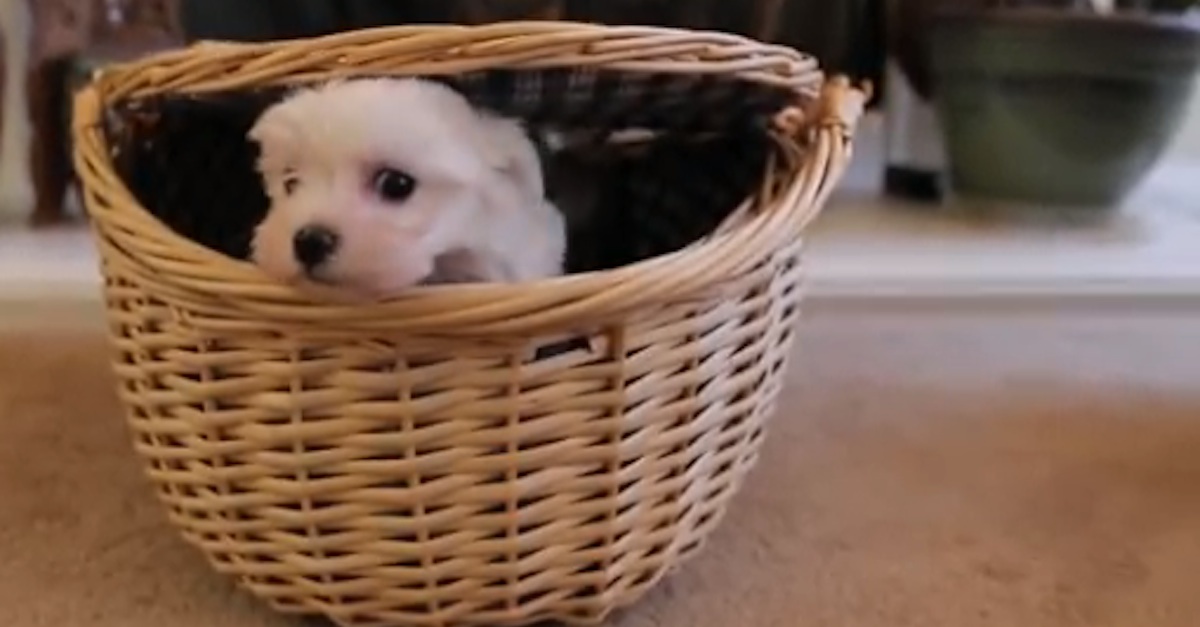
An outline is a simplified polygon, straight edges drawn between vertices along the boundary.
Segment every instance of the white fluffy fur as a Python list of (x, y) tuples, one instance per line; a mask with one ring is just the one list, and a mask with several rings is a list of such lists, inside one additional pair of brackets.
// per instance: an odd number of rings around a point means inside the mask
[[(301, 90), (265, 111), (249, 134), (261, 147), (259, 170), (271, 201), (269, 213), (254, 235), (253, 260), (269, 274), (283, 281), (302, 283), (307, 279), (373, 296), (387, 296), (421, 283), (477, 281), (510, 283), (561, 275), (565, 245), (565, 228), (559, 211), (545, 199), (541, 167), (536, 151), (518, 123), (473, 108), (460, 94), (441, 84), (414, 79), (358, 79)], [(342, 240), (338, 250), (314, 277), (307, 277), (294, 257), (292, 244), (295, 231), (314, 223), (333, 229)], [(416, 191), (404, 204), (390, 205), (372, 194), (371, 175), (379, 167), (396, 168), (416, 179)], [(286, 173), (292, 172), (300, 182), (290, 197), (283, 189)]]

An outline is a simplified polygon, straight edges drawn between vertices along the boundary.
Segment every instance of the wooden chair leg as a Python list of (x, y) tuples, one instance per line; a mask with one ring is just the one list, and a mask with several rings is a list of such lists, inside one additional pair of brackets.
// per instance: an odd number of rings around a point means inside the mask
[(495, 0), (467, 0), (458, 6), (459, 10), (457, 20), (469, 24), (484, 24), (497, 21), (510, 20), (561, 20), (565, 14), (564, 0), (504, 0), (499, 2)]
[(60, 223), (66, 219), (64, 208), (66, 193), (71, 181), (71, 169), (66, 149), (65, 100), (67, 62), (63, 59), (53, 59), (36, 64), (28, 74), (28, 88), (29, 107), (34, 139), (31, 146), (30, 160), (35, 194), (35, 208), (30, 220), (34, 225), (42, 226)]
[(777, 36), (780, 30), (784, 7), (784, 0), (758, 0), (753, 9), (753, 20), (752, 35), (762, 41), (773, 42)]

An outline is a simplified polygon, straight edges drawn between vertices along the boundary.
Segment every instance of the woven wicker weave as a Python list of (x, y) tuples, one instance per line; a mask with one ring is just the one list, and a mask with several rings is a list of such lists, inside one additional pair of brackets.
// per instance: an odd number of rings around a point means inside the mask
[[(343, 625), (510, 625), (549, 619), (588, 624), (631, 602), (702, 544), (754, 462), (781, 383), (800, 302), (800, 235), (825, 201), (848, 160), (850, 137), (864, 98), (842, 81), (825, 82), (814, 61), (793, 51), (720, 34), (560, 23), (510, 23), (479, 27), (406, 27), (347, 33), (318, 40), (260, 44), (206, 44), (104, 72), (76, 101), (76, 160), (101, 257), (120, 389), (137, 449), (174, 524), (224, 572), (283, 611), (324, 614)], [(793, 102), (772, 118), (775, 145), (756, 192), (709, 237), (639, 263), (532, 284), (424, 288), (377, 305), (343, 305), (273, 283), (252, 266), (188, 239), (145, 208), (117, 167), (127, 155), (105, 120), (124, 103), (171, 96), (229, 93), (350, 75), (458, 76), (501, 68), (521, 71), (587, 67), (619, 73), (726, 77), (791, 93)], [(549, 355), (538, 349), (573, 338), (579, 341)]]

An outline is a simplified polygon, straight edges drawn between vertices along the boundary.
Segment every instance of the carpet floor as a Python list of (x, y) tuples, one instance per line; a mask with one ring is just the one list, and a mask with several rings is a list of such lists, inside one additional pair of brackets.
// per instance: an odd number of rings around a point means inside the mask
[[(612, 618), (612, 627), (922, 626), (1194, 627), (1200, 616), (1200, 323), (912, 319), (897, 321), (816, 318), (806, 326), (763, 460), (704, 552), (637, 605)], [(277, 616), (218, 575), (168, 527), (130, 451), (109, 376), (106, 344), (96, 330), (0, 331), (0, 625), (7, 627), (304, 627), (321, 623)]]

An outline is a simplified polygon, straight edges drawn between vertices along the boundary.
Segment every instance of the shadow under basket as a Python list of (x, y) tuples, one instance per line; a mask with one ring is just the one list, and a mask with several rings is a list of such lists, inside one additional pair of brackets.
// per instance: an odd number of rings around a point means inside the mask
[[(756, 459), (788, 359), (799, 303), (801, 235), (843, 172), (862, 95), (838, 80), (825, 82), (813, 58), (727, 34), (561, 23), (503, 23), (478, 27), (397, 27), (270, 44), (205, 43), (106, 71), (77, 96), (75, 118), (76, 160), (101, 257), (118, 383), (136, 448), (174, 525), (222, 571), (283, 611), (324, 615), (341, 625), (516, 625), (548, 620), (593, 624), (634, 601), (702, 545)], [(601, 202), (597, 218), (570, 237), (570, 275), (530, 284), (423, 287), (384, 302), (349, 306), (272, 282), (246, 261), (249, 236), (267, 208), (246, 134), (258, 114), (291, 87), (351, 76), (421, 76), (449, 82), (474, 102), (538, 125), (592, 131), (644, 128), (659, 133), (652, 142), (589, 161), (601, 147), (583, 145), (575, 163), (595, 163)], [(550, 195), (571, 193), (552, 159), (547, 165)]]

